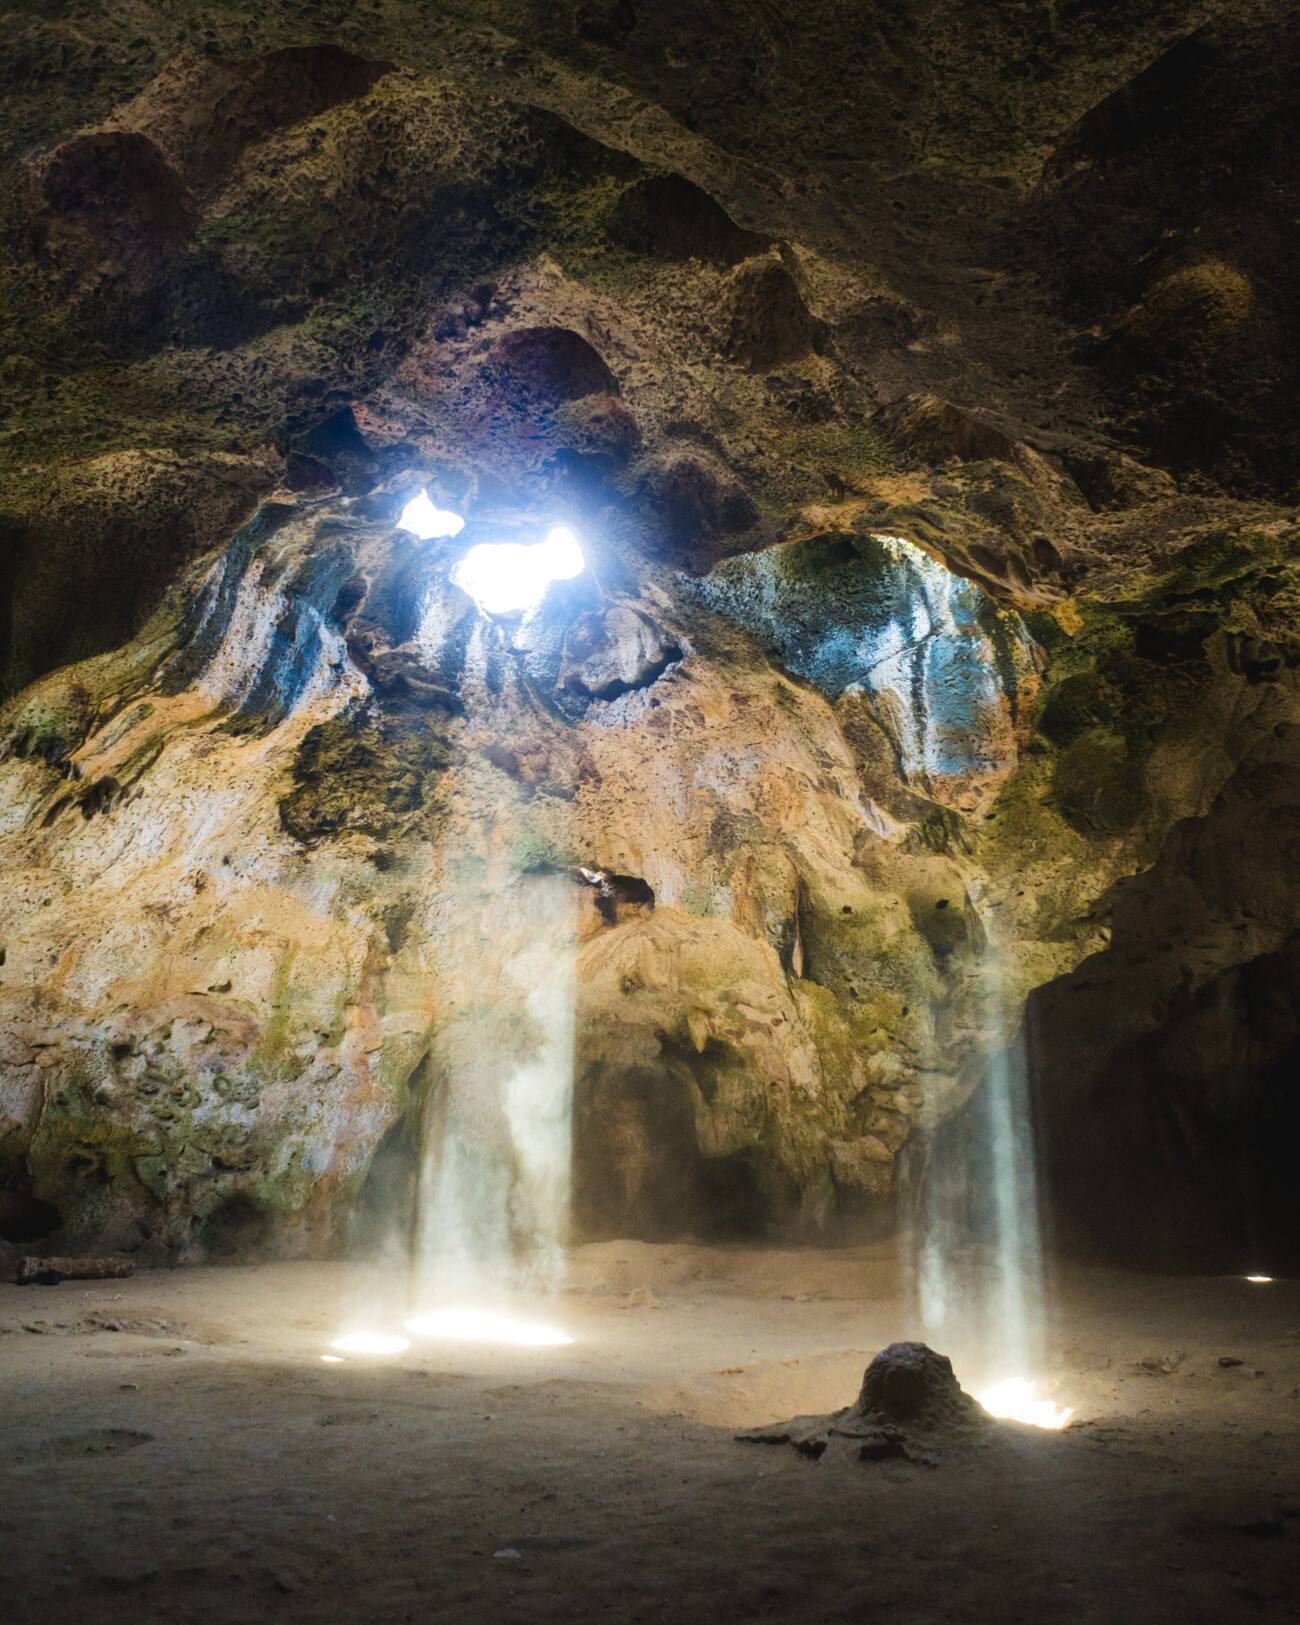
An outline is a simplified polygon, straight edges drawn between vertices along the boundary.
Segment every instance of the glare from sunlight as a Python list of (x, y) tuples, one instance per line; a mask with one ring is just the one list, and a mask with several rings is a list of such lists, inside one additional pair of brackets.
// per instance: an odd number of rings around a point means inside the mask
[(361, 1331), (342, 1335), (331, 1342), (330, 1347), (342, 1354), (377, 1355), (393, 1355), (401, 1353), (410, 1347), (409, 1339), (391, 1334)]
[(567, 1346), (575, 1341), (561, 1330), (541, 1323), (520, 1320), (494, 1313), (469, 1309), (453, 1309), (424, 1313), (407, 1322), (406, 1328), (413, 1336), (483, 1343), (503, 1343), (520, 1346)]
[(515, 543), (481, 543), (470, 549), (455, 570), (453, 578), (488, 614), (507, 614), (530, 609), (539, 602), (551, 581), (572, 579), (582, 572), (586, 563), (579, 540), (569, 526), (558, 525), (551, 528), (542, 542), (531, 545)]
[(1036, 1384), (1021, 1376), (1004, 1380), (985, 1389), (977, 1395), (978, 1402), (991, 1415), (1000, 1419), (1015, 1421), (1043, 1429), (1056, 1430), (1064, 1428), (1075, 1414), (1074, 1408), (1059, 1408), (1050, 1400), (1039, 1396)]
[(1271, 1284), (1275, 1278), (1267, 1275), (1257, 1274), (1251, 1274), (1244, 1277), (1245, 1281), (1255, 1284)]
[(421, 540), (455, 536), (464, 528), (465, 520), (453, 511), (438, 508), (430, 499), (426, 490), (422, 490), (407, 503), (398, 520), (399, 527), (413, 534)]

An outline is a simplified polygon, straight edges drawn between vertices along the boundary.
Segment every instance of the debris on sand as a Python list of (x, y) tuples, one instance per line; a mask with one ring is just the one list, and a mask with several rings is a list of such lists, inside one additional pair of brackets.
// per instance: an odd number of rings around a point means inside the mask
[(79, 1258), (59, 1257), (43, 1258), (24, 1256), (19, 1260), (16, 1273), (16, 1284), (57, 1284), (64, 1279), (116, 1279), (128, 1277), (134, 1272), (134, 1260), (122, 1257), (93, 1257)]

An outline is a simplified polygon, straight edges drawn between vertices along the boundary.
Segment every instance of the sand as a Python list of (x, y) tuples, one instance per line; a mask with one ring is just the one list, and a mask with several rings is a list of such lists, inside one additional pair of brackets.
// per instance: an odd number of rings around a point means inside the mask
[[(527, 1348), (420, 1342), (399, 1357), (322, 1362), (341, 1320), (359, 1300), (355, 1273), (340, 1265), (281, 1265), (141, 1273), (130, 1280), (0, 1289), (0, 1619), (11, 1625), (81, 1622), (356, 1621), (791, 1620), (1224, 1622), (1300, 1617), (1300, 1283), (1151, 1277), (1074, 1269), (1059, 1272), (1049, 1378), (1079, 1419), (1062, 1434), (1006, 1426), (993, 1446), (926, 1468), (906, 1462), (811, 1464), (788, 1449), (735, 1443), (733, 1430), (851, 1400), (872, 1351), (907, 1331), (891, 1261), (881, 1253), (744, 1251), (619, 1243), (577, 1250), (565, 1294), (519, 1309), (568, 1330), (572, 1346)], [(946, 1347), (968, 1388), (986, 1379), (975, 1350)]]

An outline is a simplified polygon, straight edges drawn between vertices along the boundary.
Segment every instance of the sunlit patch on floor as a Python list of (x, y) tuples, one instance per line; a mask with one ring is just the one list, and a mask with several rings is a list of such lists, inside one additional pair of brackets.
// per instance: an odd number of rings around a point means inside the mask
[(992, 1416), (1050, 1430), (1064, 1429), (1075, 1413), (1073, 1408), (1056, 1406), (1054, 1402), (1039, 1395), (1037, 1384), (1020, 1376), (1001, 1381), (982, 1390), (977, 1396), (978, 1401)]
[(565, 1346), (573, 1343), (574, 1339), (558, 1328), (494, 1313), (469, 1309), (452, 1309), (423, 1313), (406, 1322), (406, 1328), (413, 1336), (485, 1343), (503, 1343), (522, 1346)]
[(395, 1355), (403, 1352), (410, 1347), (409, 1339), (391, 1334), (362, 1331), (343, 1335), (331, 1342), (330, 1347), (342, 1354), (377, 1355)]

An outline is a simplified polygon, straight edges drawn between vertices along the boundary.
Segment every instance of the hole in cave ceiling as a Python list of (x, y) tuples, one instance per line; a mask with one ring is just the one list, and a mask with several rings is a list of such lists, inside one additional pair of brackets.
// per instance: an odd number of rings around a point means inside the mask
[(453, 580), (489, 614), (508, 614), (531, 609), (540, 601), (550, 582), (575, 578), (587, 567), (579, 540), (569, 527), (560, 524), (549, 529), (544, 541), (531, 545), (516, 543), (481, 543), (471, 548), (453, 571)]
[(398, 527), (411, 533), (421, 540), (455, 536), (464, 528), (465, 520), (453, 511), (439, 508), (429, 498), (427, 489), (423, 489), (407, 502), (398, 519)]

